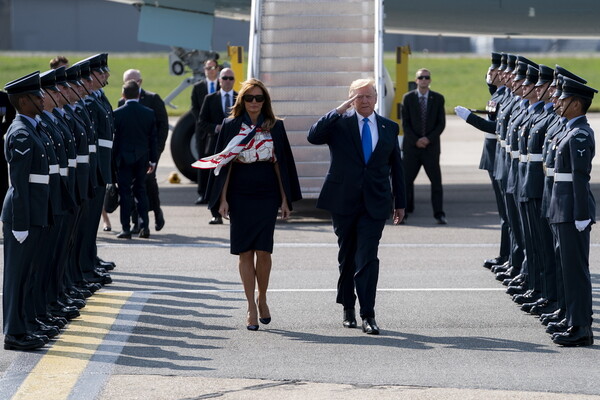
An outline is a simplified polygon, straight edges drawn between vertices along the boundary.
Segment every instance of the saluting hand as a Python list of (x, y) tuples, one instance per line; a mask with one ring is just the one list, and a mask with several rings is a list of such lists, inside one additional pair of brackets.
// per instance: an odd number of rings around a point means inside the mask
[(352, 105), (353, 101), (357, 98), (358, 94), (356, 94), (344, 102), (339, 106), (336, 108), (336, 112), (341, 115), (345, 113)]

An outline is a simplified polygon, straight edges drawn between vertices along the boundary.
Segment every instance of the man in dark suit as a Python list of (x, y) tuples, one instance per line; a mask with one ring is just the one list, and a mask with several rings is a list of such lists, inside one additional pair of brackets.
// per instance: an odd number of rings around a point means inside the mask
[(154, 112), (138, 102), (139, 94), (139, 85), (134, 80), (126, 82), (123, 86), (123, 96), (125, 100), (125, 104), (114, 111), (115, 123), (115, 136), (113, 146), (114, 157), (117, 169), (120, 199), (120, 218), (123, 229), (116, 237), (121, 238), (131, 238), (130, 222), (132, 202), (132, 185), (133, 187), (133, 195), (137, 201), (138, 214), (141, 220), (140, 238), (149, 238), (148, 217), (148, 202), (145, 185), (146, 174), (154, 171), (157, 161), (156, 124)]
[[(199, 155), (204, 153), (205, 144), (202, 139), (204, 135), (203, 130), (201, 127), (199, 118), (203, 103), (206, 95), (217, 92), (220, 88), (219, 80), (217, 79), (219, 75), (219, 67), (217, 61), (213, 59), (205, 60), (204, 67), (204, 71), (206, 78), (195, 84), (192, 90), (191, 101), (192, 106), (191, 110), (196, 120), (195, 134), (196, 140), (197, 151)], [(203, 171), (198, 168), (197, 175), (197, 190), (199, 196), (195, 203), (198, 204), (207, 204), (208, 200), (205, 196), (206, 192), (206, 179), (202, 178)]]
[(417, 89), (406, 93), (403, 98), (402, 119), (402, 124), (404, 132), (403, 149), (404, 164), (406, 176), (407, 200), (407, 213), (414, 211), (414, 182), (422, 165), (431, 182), (431, 197), (435, 220), (440, 224), (447, 224), (443, 206), (443, 193), (441, 171), (439, 163), (440, 153), (440, 136), (445, 127), (444, 97), (440, 94), (429, 89), (431, 81), (431, 72), (426, 69), (419, 69), (416, 74)]
[[(199, 155), (199, 158), (207, 157), (215, 153), (216, 140), (221, 129), (223, 121), (227, 116), (237, 97), (237, 92), (233, 91), (233, 87), (235, 79), (233, 71), (229, 68), (225, 68), (220, 72), (219, 79), (219, 83), (220, 89), (216, 92), (205, 97), (198, 120), (198, 124), (201, 134), (201, 142), (204, 143), (204, 147)], [(197, 184), (208, 189), (208, 178), (212, 170), (205, 169), (201, 169), (198, 176), (202, 181)], [(212, 218), (208, 224), (222, 224), (223, 221), (218, 209), (211, 209)], [(204, 198), (206, 199), (210, 198), (210, 193), (205, 193)]]
[(317, 207), (330, 211), (335, 232), (338, 238), (339, 251), (338, 256), (340, 276), (338, 283), (337, 302), (344, 306), (344, 326), (350, 328), (356, 327), (354, 304), (358, 295), (363, 331), (369, 334), (379, 334), (379, 329), (375, 321), (374, 309), (379, 268), (378, 247), (382, 232), (393, 205), (393, 224), (399, 224), (404, 216), (405, 201), (404, 174), (398, 140), (399, 127), (396, 123), (374, 113), (377, 95), (373, 79), (360, 79), (350, 84), (349, 99), (317, 121), (311, 128), (308, 135), (308, 141), (313, 144), (328, 144), (331, 156), (331, 164), (317, 203)]
[[(157, 149), (158, 155), (157, 164), (160, 159), (160, 157), (165, 148), (165, 144), (168, 136), (169, 128), (168, 116), (164, 102), (158, 94), (144, 90), (141, 85), (143, 81), (140, 70), (130, 69), (124, 72), (123, 79), (124, 83), (130, 80), (136, 81), (140, 87), (139, 103), (153, 110), (155, 114), (157, 129)], [(146, 188), (149, 204), (149, 211), (153, 211), (155, 216), (155, 227), (156, 231), (160, 231), (165, 225), (164, 215), (160, 206), (159, 190), (156, 178), (156, 169), (151, 173), (146, 175)], [(120, 99), (118, 105), (119, 107), (123, 105), (126, 100)], [(134, 221), (134, 224), (138, 221)]]

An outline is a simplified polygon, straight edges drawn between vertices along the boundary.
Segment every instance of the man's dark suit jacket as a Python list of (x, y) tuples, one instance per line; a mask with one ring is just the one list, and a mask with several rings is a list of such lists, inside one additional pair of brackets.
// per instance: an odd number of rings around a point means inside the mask
[[(224, 119), (228, 116), (223, 112), (221, 91), (218, 91), (206, 96), (199, 115), (198, 124), (202, 136), (201, 139), (205, 144), (204, 155), (200, 157), (214, 154), (214, 148), (216, 144), (216, 135), (215, 130), (216, 126), (222, 124)], [(237, 97), (237, 92), (233, 91), (233, 99), (231, 99), (231, 105), (233, 106)]]
[[(158, 94), (141, 89), (139, 99), (139, 103), (153, 110), (155, 114), (157, 129), (157, 149), (159, 156), (164, 150), (166, 141), (168, 136), (169, 126), (168, 116), (164, 102)], [(120, 99), (118, 103), (119, 108), (124, 104), (124, 99)]]
[(403, 209), (406, 205), (402, 160), (398, 142), (399, 125), (376, 114), (379, 137), (378, 141), (368, 163), (365, 163), (356, 113), (337, 114), (336, 110), (332, 110), (311, 127), (308, 136), (308, 141), (313, 144), (328, 144), (331, 156), (331, 164), (316, 206), (336, 214), (350, 215), (358, 212), (363, 205), (373, 219), (387, 219), (390, 215), (393, 199), (394, 209)]
[[(191, 100), (191, 110), (194, 117), (198, 120), (203, 103), (205, 98), (208, 93), (208, 83), (206, 79), (203, 79), (195, 84), (192, 89)], [(220, 87), (219, 81), (217, 79), (216, 85), (215, 92), (219, 91)]]
[[(403, 106), (402, 111), (402, 124), (404, 132), (403, 147), (404, 151), (410, 148), (416, 148), (416, 143), (418, 139), (422, 137), (422, 129), (419, 99), (416, 89), (405, 94), (402, 101)], [(427, 102), (427, 115), (425, 135), (431, 142), (428, 146), (433, 151), (440, 151), (440, 136), (445, 127), (444, 97), (439, 93), (429, 90)]]
[(115, 136), (113, 144), (113, 152), (117, 167), (120, 163), (131, 164), (145, 157), (151, 162), (157, 162), (156, 124), (154, 111), (136, 101), (131, 101), (120, 107), (114, 111), (115, 121)]

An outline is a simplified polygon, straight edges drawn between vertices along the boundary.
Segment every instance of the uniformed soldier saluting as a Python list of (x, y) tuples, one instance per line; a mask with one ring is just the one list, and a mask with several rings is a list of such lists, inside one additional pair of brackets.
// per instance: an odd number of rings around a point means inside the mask
[(5, 88), (11, 103), (17, 110), (17, 115), (8, 130), (5, 142), (5, 155), (10, 167), (10, 179), (11, 185), (4, 201), (1, 218), (3, 222), (4, 248), (3, 316), (5, 340), (4, 349), (29, 350), (41, 347), (48, 342), (48, 336), (35, 334), (26, 323), (35, 316), (27, 315), (27, 295), (32, 286), (31, 271), (34, 266), (34, 256), (38, 251), (43, 228), (49, 226), (49, 164), (45, 149), (36, 131), (37, 122), (35, 118), (43, 107), (44, 98), (40, 88), (39, 71), (6, 84)]
[(589, 184), (592, 162), (595, 152), (594, 133), (589, 124), (585, 115), (597, 90), (569, 78), (565, 77), (559, 107), (559, 114), (568, 120), (564, 136), (557, 139), (553, 189), (548, 214), (552, 229), (557, 238), (561, 257), (563, 261), (562, 269), (566, 307), (565, 319), (559, 323), (565, 327), (566, 331), (553, 334), (552, 339), (556, 344), (567, 346), (593, 346), (593, 336), (591, 327), (592, 317), (592, 294), (589, 265), (590, 232), (591, 226), (595, 221), (595, 202)]

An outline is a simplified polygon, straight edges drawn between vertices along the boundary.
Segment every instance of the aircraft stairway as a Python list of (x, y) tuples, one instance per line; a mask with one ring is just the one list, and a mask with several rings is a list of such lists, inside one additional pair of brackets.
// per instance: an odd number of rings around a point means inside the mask
[(379, 81), (382, 58), (381, 48), (382, 33), (380, 24), (382, 9), (380, 0), (253, 0), (248, 76), (258, 77), (270, 90), (275, 114), (285, 119), (285, 125), (293, 150), (304, 198), (313, 198), (318, 195), (329, 164), (329, 152), (327, 146), (314, 146), (307, 142), (306, 138), (309, 127), (323, 115), (339, 105), (348, 97), (348, 86), (354, 79), (372, 77)]

